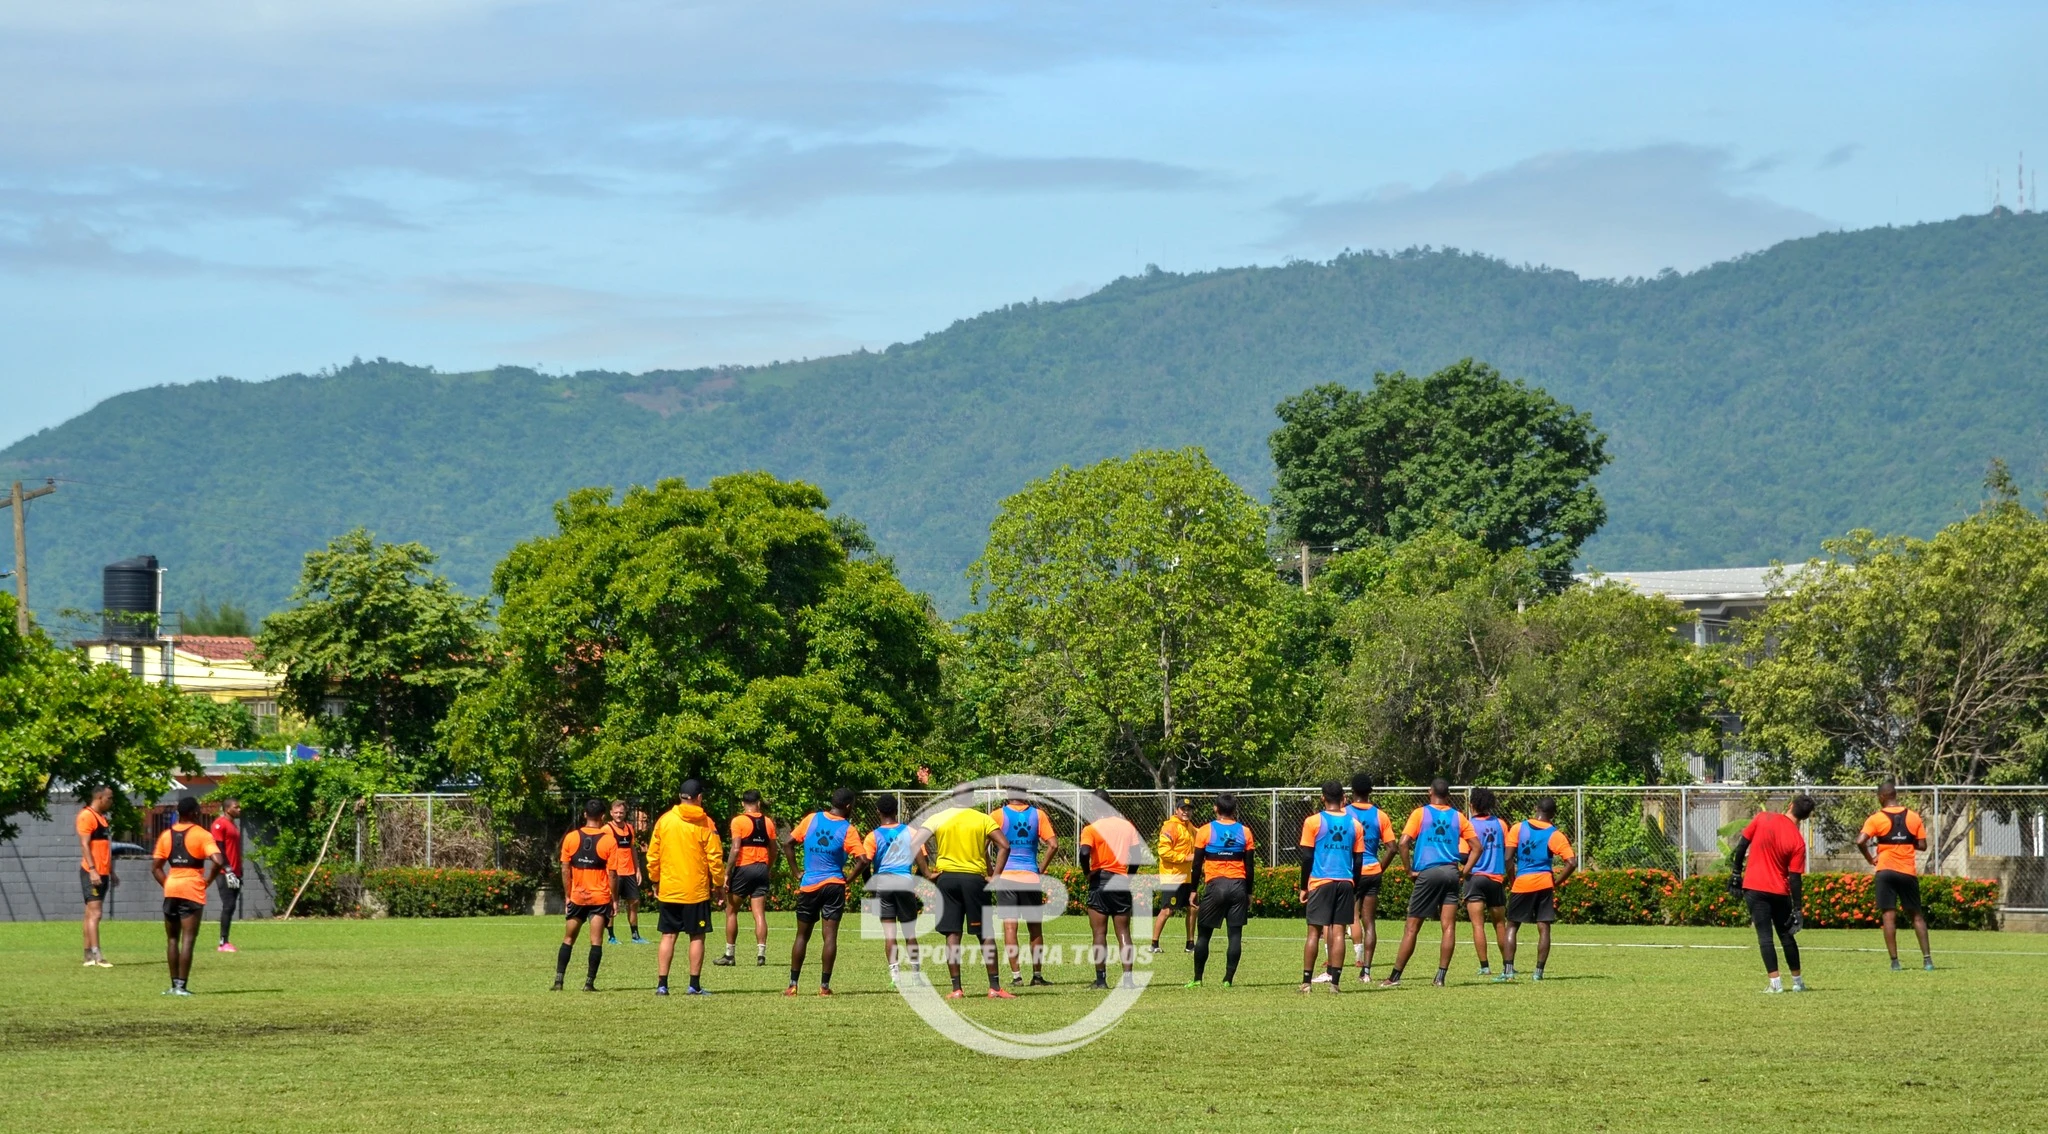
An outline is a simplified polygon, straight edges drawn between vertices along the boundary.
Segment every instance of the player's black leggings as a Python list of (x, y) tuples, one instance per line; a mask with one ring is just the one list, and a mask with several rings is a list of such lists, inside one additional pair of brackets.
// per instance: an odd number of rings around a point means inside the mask
[(1801, 970), (1799, 953), (1792, 927), (1792, 906), (1789, 896), (1745, 889), (1744, 895), (1758, 938), (1763, 961), (1767, 972), (1779, 971), (1778, 955), (1773, 943), (1773, 930), (1783, 945), (1786, 965), (1793, 973)]
[(239, 891), (228, 887), (223, 883), (220, 892), (221, 918), (220, 923), (220, 942), (228, 942), (232, 923), (238, 907)]
[[(1242, 925), (1228, 924), (1226, 928), (1227, 940), (1225, 981), (1233, 981), (1242, 953)], [(1215, 928), (1211, 926), (1200, 926), (1198, 932), (1198, 937), (1194, 954), (1194, 979), (1201, 980), (1209, 957), (1211, 939)]]

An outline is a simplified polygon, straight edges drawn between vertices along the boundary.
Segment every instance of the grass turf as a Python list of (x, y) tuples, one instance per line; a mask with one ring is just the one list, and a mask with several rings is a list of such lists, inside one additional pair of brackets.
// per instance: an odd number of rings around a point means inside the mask
[[(750, 930), (743, 927), (739, 968), (706, 968), (710, 999), (652, 997), (653, 946), (608, 947), (598, 995), (547, 992), (560, 925), (552, 919), (251, 922), (236, 926), (240, 955), (215, 955), (204, 931), (190, 999), (166, 999), (160, 929), (148, 923), (106, 923), (111, 971), (80, 968), (76, 924), (0, 924), (0, 1067), (11, 1129), (533, 1130), (722, 1128), (1283, 1129), (1782, 1129), (2038, 1129), (2048, 1085), (2039, 1057), (2048, 1043), (2048, 939), (2018, 934), (1936, 934), (1938, 971), (1890, 973), (1876, 931), (1808, 931), (1800, 936), (1812, 993), (1768, 997), (1750, 931), (1561, 927), (1545, 983), (1482, 984), (1463, 933), (1449, 988), (1429, 988), (1434, 953), (1420, 949), (1400, 990), (1297, 995), (1302, 927), (1297, 922), (1253, 922), (1237, 989), (1220, 989), (1222, 934), (1203, 990), (1182, 990), (1190, 965), (1173, 924), (1154, 984), (1108, 1036), (1078, 1052), (1030, 1062), (995, 1059), (957, 1047), (926, 1028), (888, 986), (877, 942), (862, 941), (850, 920), (831, 1001), (815, 997), (816, 941), (800, 999), (783, 999), (791, 922), (774, 917), (768, 967), (753, 967)], [(1009, 1002), (967, 1001), (970, 1016), (1018, 1032), (1073, 1022), (1101, 995), (1081, 988), (1093, 974), (1070, 963), (1049, 972), (1059, 985)], [(1385, 922), (1374, 974), (1385, 975), (1400, 926)], [(1084, 924), (1055, 923), (1053, 944), (1085, 944)], [(579, 943), (569, 983), (579, 985), (585, 954)]]

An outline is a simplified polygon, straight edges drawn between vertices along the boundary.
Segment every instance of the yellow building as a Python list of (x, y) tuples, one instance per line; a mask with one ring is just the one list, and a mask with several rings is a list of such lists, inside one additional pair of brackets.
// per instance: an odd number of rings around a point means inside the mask
[(251, 661), (255, 642), (249, 637), (183, 635), (161, 639), (80, 641), (92, 662), (116, 665), (148, 683), (168, 682), (183, 691), (205, 693), (217, 701), (243, 703), (255, 718), (260, 732), (274, 730), (277, 724), (279, 695), (284, 675), (260, 670)]

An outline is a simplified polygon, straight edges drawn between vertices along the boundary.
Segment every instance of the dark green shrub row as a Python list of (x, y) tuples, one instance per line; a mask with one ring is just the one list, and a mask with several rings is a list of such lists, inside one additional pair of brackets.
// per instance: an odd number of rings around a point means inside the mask
[[(297, 907), (296, 916), (349, 916), (361, 913), (365, 891), (374, 897), (392, 917), (455, 917), (528, 913), (539, 885), (532, 879), (513, 871), (436, 868), (388, 868), (357, 871), (352, 867), (323, 867), (316, 871)], [(280, 910), (307, 875), (303, 867), (286, 867), (275, 871)]]

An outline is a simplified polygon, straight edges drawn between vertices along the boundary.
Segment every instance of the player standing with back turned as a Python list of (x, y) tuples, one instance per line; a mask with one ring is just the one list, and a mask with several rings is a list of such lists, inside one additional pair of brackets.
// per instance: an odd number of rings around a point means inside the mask
[(1555, 826), (1556, 798), (1547, 795), (1536, 800), (1533, 816), (1510, 829), (1507, 838), (1508, 861), (1514, 873), (1507, 903), (1508, 932), (1503, 952), (1503, 972), (1494, 981), (1507, 982), (1514, 980), (1519, 926), (1533, 922), (1538, 926), (1538, 950), (1533, 979), (1542, 981), (1551, 945), (1551, 928), (1556, 919), (1555, 889), (1575, 870), (1576, 860), (1570, 843)]
[(1731, 859), (1730, 890), (1739, 893), (1749, 910), (1769, 979), (1768, 993), (1783, 993), (1777, 954), (1772, 942), (1773, 929), (1784, 946), (1786, 964), (1792, 975), (1792, 992), (1805, 991), (1796, 936), (1801, 926), (1802, 876), (1806, 868), (1806, 844), (1797, 824), (1813, 813), (1815, 801), (1802, 794), (1793, 799), (1786, 813), (1763, 812), (1754, 817), (1738, 837)]
[(1316, 982), (1315, 968), (1320, 946), (1327, 962), (1323, 976), (1333, 993), (1340, 993), (1344, 968), (1343, 936), (1354, 917), (1354, 881), (1363, 868), (1364, 844), (1362, 828), (1344, 805), (1344, 789), (1340, 781), (1331, 780), (1322, 785), (1323, 809), (1304, 820), (1299, 843), (1302, 849), (1299, 894), (1305, 908), (1308, 934), (1304, 947), (1301, 993), (1309, 993)]
[[(1456, 944), (1456, 909), (1460, 880), (1469, 873), (1481, 850), (1472, 824), (1451, 805), (1449, 783), (1440, 777), (1432, 782), (1429, 802), (1410, 813), (1404, 826), (1401, 848), (1412, 856), (1413, 887), (1405, 926), (1395, 965), (1382, 987), (1399, 987), (1403, 970), (1415, 948), (1421, 924), (1434, 912), (1441, 922), (1440, 958), (1433, 986), (1443, 987)], [(1469, 848), (1461, 858), (1460, 848)]]
[(153, 854), (152, 876), (164, 887), (163, 915), (167, 940), (167, 960), (172, 983), (165, 995), (190, 996), (188, 984), (194, 947), (202, 918), (207, 889), (214, 875), (224, 867), (224, 860), (209, 833), (200, 824), (200, 808), (197, 799), (189, 795), (178, 799), (174, 824), (160, 835)]
[(1928, 926), (1921, 902), (1917, 871), (1917, 853), (1928, 848), (1926, 825), (1919, 814), (1897, 803), (1897, 781), (1888, 777), (1878, 786), (1879, 811), (1866, 820), (1855, 844), (1876, 870), (1873, 886), (1892, 972), (1901, 970), (1897, 945), (1897, 919), (1900, 908), (1910, 913), (1923, 958), (1923, 971), (1933, 971)]
[[(857, 796), (851, 788), (842, 787), (834, 790), (828, 809), (810, 814), (798, 823), (786, 848), (791, 874), (800, 880), (795, 909), (797, 926), (792, 946), (789, 983), (783, 995), (795, 997), (814, 925), (824, 923), (819, 996), (833, 996), (830, 984), (836, 960), (839, 927), (843, 916), (849, 878), (859, 869), (865, 852), (860, 833), (850, 820), (850, 809)], [(799, 844), (803, 847), (801, 867), (796, 853)]]
[(1493, 923), (1504, 964), (1509, 952), (1504, 912), (1507, 900), (1505, 888), (1507, 828), (1503, 821), (1492, 815), (1497, 798), (1491, 789), (1478, 786), (1471, 794), (1473, 814), (1470, 822), (1477, 837), (1478, 853), (1472, 864), (1463, 897), (1471, 924), (1474, 943), (1479, 963), (1478, 974), (1483, 977), (1491, 976), (1485, 928), (1487, 920)]
[(1353, 931), (1353, 959), (1359, 966), (1359, 983), (1370, 984), (1372, 960), (1377, 947), (1377, 905), (1384, 877), (1384, 869), (1396, 848), (1396, 835), (1386, 813), (1371, 802), (1375, 785), (1370, 775), (1360, 772), (1353, 777), (1351, 786), (1353, 798), (1346, 810), (1360, 825), (1365, 847), (1359, 874), (1354, 882), (1355, 912)]
[(1198, 937), (1193, 963), (1193, 979), (1184, 987), (1201, 988), (1213, 933), (1219, 924), (1227, 928), (1226, 970), (1222, 986), (1231, 988), (1242, 953), (1242, 930), (1249, 916), (1252, 861), (1255, 843), (1251, 829), (1237, 821), (1237, 797), (1232, 793), (1222, 793), (1214, 801), (1215, 818), (1196, 830), (1193, 873), (1204, 884), (1197, 906)]

